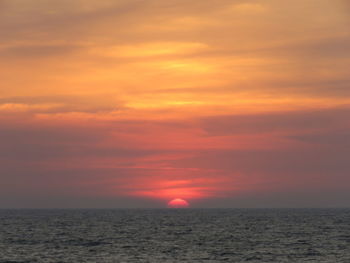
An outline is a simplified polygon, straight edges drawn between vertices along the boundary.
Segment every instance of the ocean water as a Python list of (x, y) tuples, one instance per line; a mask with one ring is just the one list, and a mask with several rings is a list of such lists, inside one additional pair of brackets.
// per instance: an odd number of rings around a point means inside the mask
[(137, 262), (288, 262), (350, 262), (350, 210), (346, 209), (156, 209), (152, 210), (0, 210), (0, 262)]

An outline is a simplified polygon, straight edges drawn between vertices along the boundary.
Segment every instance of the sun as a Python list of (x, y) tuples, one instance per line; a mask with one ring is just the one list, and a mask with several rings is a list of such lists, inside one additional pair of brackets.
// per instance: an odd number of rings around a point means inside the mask
[(177, 199), (174, 199), (168, 202), (167, 207), (170, 208), (189, 208), (190, 205), (189, 204), (186, 200), (179, 198), (175, 198)]

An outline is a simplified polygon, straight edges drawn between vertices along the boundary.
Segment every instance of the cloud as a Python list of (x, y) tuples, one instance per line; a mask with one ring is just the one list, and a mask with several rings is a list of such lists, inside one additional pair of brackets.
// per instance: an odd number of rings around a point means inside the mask
[(260, 3), (254, 2), (244, 2), (246, 3), (241, 3), (232, 5), (230, 8), (231, 11), (233, 11), (241, 13), (246, 15), (247, 14), (257, 14), (262, 13), (266, 11), (266, 7)]
[(347, 158), (349, 154), (348, 147), (338, 145), (333, 148), (323, 147), (304, 149), (277, 150), (272, 151), (262, 150), (242, 150), (238, 151), (222, 150), (203, 151), (195, 157), (179, 160), (174, 160), (173, 165), (177, 167), (196, 167), (199, 169), (217, 169), (228, 178), (232, 178), (231, 186), (235, 187), (224, 190), (227, 196), (243, 196), (250, 193), (263, 193), (283, 191), (289, 191), (294, 192), (299, 190), (304, 191), (311, 189), (321, 191), (324, 189), (343, 189), (345, 185), (349, 185), (349, 179), (347, 175), (350, 168)]
[(82, 48), (82, 47), (74, 44), (72, 45), (65, 44), (59, 45), (48, 45), (39, 44), (35, 45), (21, 45), (13, 46), (2, 48), (0, 48), (0, 55), (7, 57), (15, 57), (23, 59), (24, 58), (36, 58), (36, 59), (44, 57), (59, 56), (70, 54)]
[(123, 103), (113, 96), (101, 95), (97, 95), (93, 96), (94, 100), (92, 100), (92, 96), (81, 95), (79, 96), (58, 95), (56, 96), (32, 96), (0, 97), (0, 112), (11, 113), (18, 113), (20, 112), (32, 114), (53, 114), (78, 112), (85, 113), (92, 113), (92, 114), (104, 112), (112, 112), (125, 109)]
[(289, 138), (297, 140), (314, 144), (325, 144), (331, 146), (341, 146), (343, 147), (350, 146), (350, 127), (346, 128), (348, 129), (343, 129), (337, 130), (337, 129), (330, 131), (325, 131), (310, 133), (308, 133), (300, 135), (289, 136)]
[(13, 119), (10, 121), (2, 120), (0, 131), (0, 143), (2, 146), (0, 152), (0, 158), (8, 160), (25, 161), (41, 161), (53, 159), (66, 160), (74, 158), (80, 159), (91, 158), (110, 158), (131, 159), (144, 156), (159, 154), (165, 152), (155, 149), (150, 149), (126, 148), (116, 136), (113, 136), (113, 130), (119, 130), (121, 134), (128, 131), (122, 131), (125, 124), (121, 123), (117, 123), (103, 124), (99, 125), (95, 124), (92, 126), (91, 122), (70, 122), (68, 121), (47, 123), (33, 119), (22, 123)]
[(178, 55), (190, 53), (193, 53), (199, 50), (206, 49), (207, 47), (206, 45), (201, 43), (181, 42), (157, 42), (153, 43), (153, 42), (135, 45), (126, 45), (116, 46), (109, 48), (102, 48), (95, 50), (92, 49), (90, 52), (102, 55), (103, 56), (107, 56), (124, 57), (135, 58), (139, 57), (144, 58), (150, 57)]
[[(87, 26), (91, 25), (102, 19), (110, 17), (115, 17), (117, 21), (120, 20), (132, 11), (143, 6), (139, 1), (122, 1), (117, 3), (108, 1), (106, 5), (102, 4), (96, 5), (94, 1), (86, 1), (83, 3), (80, 1), (39, 1), (18, 1), (4, 1), (7, 8), (2, 11), (3, 19), (2, 29), (4, 29), (4, 33), (1, 38), (14, 39), (27, 34), (28, 30), (37, 38), (41, 38), (40, 33), (46, 32), (45, 36), (51, 39), (60, 36), (66, 37), (76, 34), (81, 36), (84, 32)], [(90, 4), (92, 8), (85, 8)]]
[(350, 112), (349, 108), (341, 108), (339, 109), (330, 109), (304, 111), (278, 112), (261, 114), (239, 115), (214, 116), (201, 119), (199, 125), (206, 131), (209, 136), (216, 136), (234, 134), (258, 134), (275, 132), (298, 133), (310, 130), (318, 130), (327, 129), (330, 127), (343, 127)]

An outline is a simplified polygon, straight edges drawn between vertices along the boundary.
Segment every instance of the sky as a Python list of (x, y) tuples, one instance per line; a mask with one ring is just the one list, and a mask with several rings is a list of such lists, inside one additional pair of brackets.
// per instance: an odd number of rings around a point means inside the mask
[(166, 0), (0, 0), (0, 208), (163, 208), (175, 197), (189, 201), (191, 207), (253, 207), (350, 207), (350, 5), (348, 0), (219, 0)]

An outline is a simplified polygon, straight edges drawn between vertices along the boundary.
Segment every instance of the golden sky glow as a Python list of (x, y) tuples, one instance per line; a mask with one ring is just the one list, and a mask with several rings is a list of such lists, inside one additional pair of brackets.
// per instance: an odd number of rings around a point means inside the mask
[[(291, 201), (296, 192), (341, 191), (349, 179), (346, 175), (350, 169), (343, 158), (349, 153), (347, 149), (350, 134), (349, 115), (350, 28), (349, 5), (346, 0), (286, 0), (251, 0), (195, 1), (173, 0), (0, 0), (0, 141), (3, 145), (0, 155), (3, 179), (4, 195), (33, 197), (53, 195), (57, 197), (144, 198), (164, 199), (183, 198), (195, 200), (249, 196), (241, 205), (250, 205), (259, 193), (265, 196), (291, 189)], [(344, 205), (338, 199), (328, 205)], [(267, 197), (266, 206), (275, 204)]]

